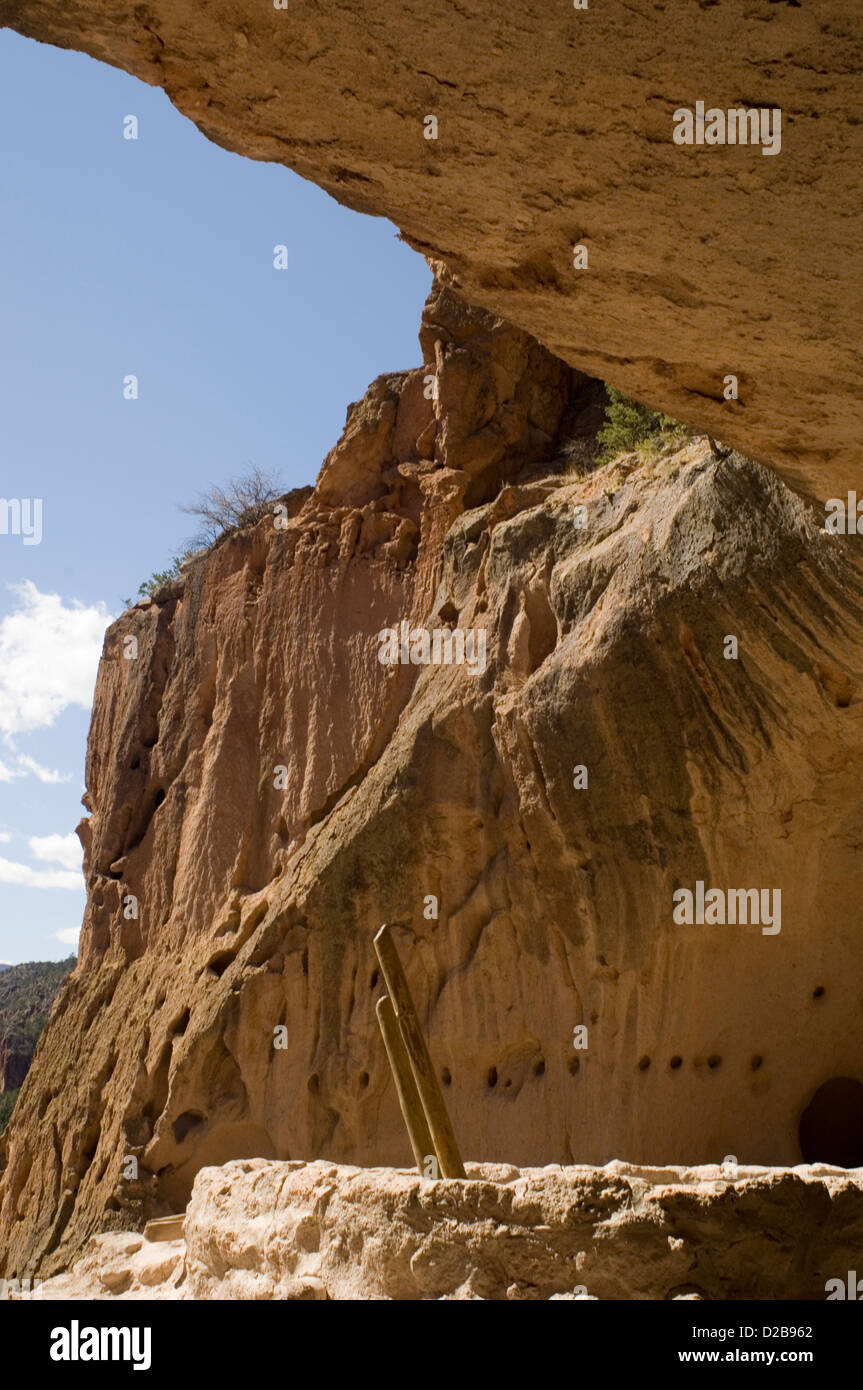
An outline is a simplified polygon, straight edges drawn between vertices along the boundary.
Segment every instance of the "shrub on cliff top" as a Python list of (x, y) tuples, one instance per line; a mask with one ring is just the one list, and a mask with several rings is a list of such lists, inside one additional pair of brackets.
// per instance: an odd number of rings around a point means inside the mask
[[(242, 528), (256, 524), (271, 508), (271, 504), (284, 493), (276, 477), (256, 467), (248, 473), (230, 482), (223, 488), (215, 486), (199, 496), (197, 502), (179, 507), (181, 511), (200, 519), (203, 524), (194, 538), (183, 552), (175, 556), (166, 570), (155, 572), (138, 587), (138, 599), (152, 596), (166, 584), (180, 576), (184, 563), (199, 549), (208, 548), (223, 537)], [(124, 601), (129, 608), (136, 600), (127, 597)]]
[(225, 488), (213, 487), (199, 497), (198, 502), (181, 507), (183, 512), (199, 518), (203, 524), (193, 543), (199, 546), (207, 546), (229, 533), (244, 527), (254, 525), (271, 509), (271, 504), (283, 493), (276, 477), (256, 467), (248, 473), (230, 482)]

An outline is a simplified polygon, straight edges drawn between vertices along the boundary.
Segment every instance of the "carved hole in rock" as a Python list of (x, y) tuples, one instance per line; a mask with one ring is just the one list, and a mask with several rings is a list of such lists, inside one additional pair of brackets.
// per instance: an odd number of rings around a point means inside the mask
[(376, 987), (379, 979), (379, 970), (374, 970), (371, 977), (370, 982), (370, 988), (373, 989)]
[(498, 1079), (498, 1073), (496, 1067), (491, 1067), (487, 1074), (487, 1084), (489, 1088), (493, 1088), (497, 1085)]
[(525, 592), (525, 610), (529, 624), (529, 662), (531, 672), (535, 671), (555, 649), (558, 639), (558, 624), (547, 593), (543, 587)]
[(186, 1031), (190, 1018), (190, 1010), (187, 1006), (172, 1024), (170, 1030), (173, 1036), (182, 1036)]
[(439, 617), (442, 623), (457, 623), (459, 616), (459, 610), (452, 602), (448, 601), (444, 603), (439, 611)]
[(79, 1153), (81, 1172), (89, 1165), (95, 1154), (99, 1141), (101, 1127), (99, 1123), (95, 1123), (86, 1130), (80, 1141)]
[(674, 1055), (670, 1060), (670, 1067), (673, 1071), (679, 1069), (682, 1065), (682, 1058), (678, 1055)]
[(812, 995), (812, 999), (815, 1000), (822, 998), (825, 994), (825, 988), (822, 986), (817, 986), (813, 991)]
[(317, 1073), (312, 1073), (308, 1079), (307, 1087), (311, 1095), (318, 1095), (320, 1091), (320, 1079)]
[(143, 1115), (149, 1123), (151, 1131), (155, 1126), (156, 1121), (163, 1111), (167, 1100), (172, 1050), (171, 1042), (167, 1041), (163, 1046), (158, 1062), (151, 1079), (151, 1095), (143, 1108)]
[(573, 1057), (569, 1059), (568, 1065), (568, 1069), (571, 1075), (574, 1075), (578, 1073), (580, 1069), (580, 1061), (578, 1057)]
[(205, 1129), (192, 1131), (192, 1150), (187, 1160), (171, 1165), (160, 1173), (160, 1195), (178, 1213), (187, 1205), (195, 1175), (202, 1167), (219, 1166), (241, 1157), (261, 1157), (271, 1159), (276, 1157), (275, 1148), (267, 1131), (259, 1125), (243, 1120), (219, 1122), (215, 1116), (211, 1116)]
[(228, 967), (233, 961), (236, 955), (236, 951), (228, 949), (219, 952), (211, 958), (207, 965), (206, 970), (219, 979)]
[(714, 1070), (718, 1068), (721, 1064), (722, 1060), (721, 1055), (713, 1054), (707, 1058), (707, 1064), (709, 1069)]
[(139, 847), (146, 835), (153, 817), (164, 801), (166, 794), (164, 789), (159, 788), (151, 798), (139, 820), (139, 828), (133, 834), (132, 838), (124, 844), (122, 854), (127, 855)]
[(819, 1086), (801, 1115), (799, 1126), (800, 1148), (805, 1161), (811, 1163), (822, 1162), (845, 1168), (863, 1166), (863, 1082), (844, 1076), (830, 1079)]
[(757, 1071), (763, 1066), (763, 1056), (757, 1054), (752, 1057), (750, 1065), (752, 1071)]
[(180, 1145), (191, 1131), (204, 1123), (205, 1117), (200, 1111), (185, 1111), (173, 1123), (172, 1128), (175, 1142)]
[(359, 1081), (361, 1088), (365, 1088), (369, 1085), (370, 1077), (368, 1071), (363, 1071), (360, 1075)]
[(534, 1076), (539, 1077), (545, 1074), (546, 1066), (544, 1059), (540, 1059), (534, 1066), (533, 1071)]
[(449, 1068), (445, 1067), (442, 1070), (442, 1081), (444, 1085), (448, 1086), (452, 1084), (452, 1076)]
[(638, 1065), (638, 1069), (643, 1072), (649, 1069), (651, 1061), (650, 1057), (644, 1054), (639, 1060)]

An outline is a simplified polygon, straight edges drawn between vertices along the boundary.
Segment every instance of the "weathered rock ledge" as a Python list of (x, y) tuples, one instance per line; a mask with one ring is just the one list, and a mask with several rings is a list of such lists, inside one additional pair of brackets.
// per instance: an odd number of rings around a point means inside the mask
[(256, 1159), (203, 1169), (197, 1177), (185, 1222), (185, 1239), (153, 1244), (134, 1232), (96, 1236), (72, 1271), (44, 1282), (39, 1296), (50, 1299), (438, 1299), (541, 1300), (554, 1298), (815, 1300), (824, 1298), (826, 1282), (854, 1267), (863, 1241), (863, 1173), (815, 1165), (790, 1168), (645, 1168), (613, 1161), (600, 1169), (581, 1166), (520, 1169), (502, 1164), (468, 1164), (469, 1180), (427, 1181), (410, 1171)]

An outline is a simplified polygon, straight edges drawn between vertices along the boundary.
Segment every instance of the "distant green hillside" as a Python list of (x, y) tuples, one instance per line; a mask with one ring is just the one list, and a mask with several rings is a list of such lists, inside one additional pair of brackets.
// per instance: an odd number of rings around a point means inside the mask
[(7, 1090), (0, 1093), (0, 1136), (3, 1133), (10, 1117), (19, 1093), (18, 1089)]
[(19, 1090), (29, 1068), (38, 1039), (47, 1021), (54, 999), (62, 981), (75, 967), (77, 957), (73, 955), (60, 962), (31, 962), (10, 966), (0, 971), (0, 1134), (4, 1130)]

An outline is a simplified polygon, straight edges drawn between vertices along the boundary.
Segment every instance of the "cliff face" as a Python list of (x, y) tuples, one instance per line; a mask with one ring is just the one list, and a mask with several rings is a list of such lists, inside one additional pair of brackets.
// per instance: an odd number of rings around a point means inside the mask
[[(859, 74), (863, 53), (863, 15), (857, 0), (728, 0), (678, 4), (593, 1), (584, 8), (538, 0), (453, 5), (449, 0), (348, 0), (337, 5), (280, 7), (254, 0), (154, 0), (127, 6), (107, 0), (0, 0), (0, 23), (43, 41), (85, 51), (159, 87), (213, 141), (246, 156), (286, 164), (352, 208), (392, 218), (415, 248), (444, 261), (472, 303), (485, 305), (530, 332), (560, 358), (778, 466), (786, 477), (825, 498), (858, 487), (857, 448), (863, 429), (860, 285), (863, 272), (859, 175), (863, 153)], [(762, 145), (676, 145), (674, 112), (705, 108), (781, 111), (781, 149), (765, 157)], [(739, 401), (723, 400), (724, 378), (739, 378)], [(573, 246), (588, 250), (588, 269), (574, 268)]]
[[(199, 1168), (241, 1156), (401, 1164), (410, 1157), (373, 1011), (380, 988), (371, 937), (384, 919), (393, 925), (466, 1159), (532, 1162), (799, 1162), (801, 1114), (822, 1082), (856, 1073), (862, 1040), (856, 898), (863, 816), (858, 770), (863, 738), (863, 575), (858, 554), (770, 472), (737, 454), (717, 461), (702, 439), (652, 466), (632, 457), (583, 478), (559, 472), (562, 443), (596, 427), (597, 387), (544, 352), (532, 339), (436, 286), (422, 321), (423, 368), (375, 381), (324, 464), (315, 490), (291, 495), (276, 516), (227, 539), (107, 632), (86, 763), (89, 817), (80, 826), (89, 891), (78, 969), (64, 987), (0, 1151), (0, 1274), (61, 1269), (93, 1231), (182, 1208)], [(765, 890), (759, 925), (690, 925), (674, 920), (674, 892), (704, 888)], [(804, 1124), (804, 1157), (829, 1160), (861, 1134), (842, 1086)], [(471, 662), (401, 664), (404, 620), (410, 652), (423, 656), (419, 625), (449, 643), (461, 631)], [(382, 664), (384, 629), (395, 629), (394, 664)]]

